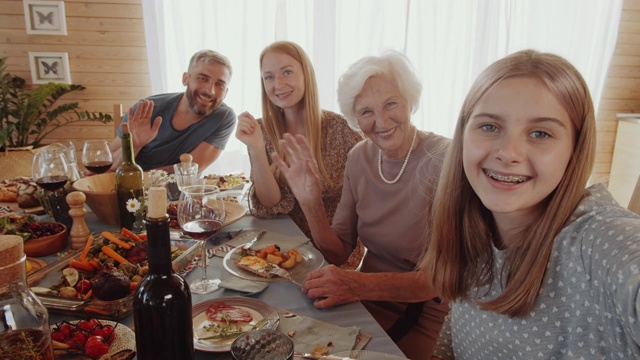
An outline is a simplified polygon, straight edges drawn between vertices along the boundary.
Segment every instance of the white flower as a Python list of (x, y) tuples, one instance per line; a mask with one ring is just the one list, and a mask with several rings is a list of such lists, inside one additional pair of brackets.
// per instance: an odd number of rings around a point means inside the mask
[(139, 210), (141, 205), (139, 201), (137, 199), (133, 198), (128, 200), (127, 200), (126, 204), (128, 212), (134, 213), (138, 210)]
[(168, 176), (168, 180), (166, 180), (170, 183), (175, 183), (176, 181), (176, 176), (175, 174), (171, 174), (169, 175)]

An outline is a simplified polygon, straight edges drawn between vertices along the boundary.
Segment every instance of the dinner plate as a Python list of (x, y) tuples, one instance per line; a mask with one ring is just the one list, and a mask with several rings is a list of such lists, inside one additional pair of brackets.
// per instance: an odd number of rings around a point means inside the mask
[(224, 226), (227, 226), (234, 223), (238, 221), (247, 213), (247, 209), (244, 206), (237, 202), (228, 201), (224, 201), (225, 205), (225, 209), (226, 217), (225, 221)]
[(231, 337), (224, 339), (217, 339), (201, 340), (200, 338), (211, 336), (212, 333), (205, 330), (206, 326), (214, 323), (207, 319), (206, 310), (213, 304), (217, 302), (223, 302), (228, 305), (240, 308), (249, 312), (253, 317), (252, 321), (243, 326), (243, 329), (249, 330), (257, 323), (265, 319), (260, 329), (277, 329), (279, 322), (279, 316), (277, 312), (274, 308), (262, 301), (256, 299), (243, 297), (224, 297), (205, 301), (193, 306), (192, 311), (193, 316), (194, 338), (194, 346), (196, 350), (208, 352), (225, 352), (230, 351), (231, 345), (237, 336)]
[(331, 354), (332, 356), (341, 357), (347, 357), (352, 359), (365, 360), (410, 360), (404, 357), (375, 351), (363, 350), (353, 350), (351, 351), (347, 351)]
[[(107, 354), (110, 355), (114, 354), (120, 351), (129, 349), (134, 350), (136, 349), (135, 334), (130, 328), (123, 324), (112, 321), (105, 320), (99, 319), (100, 323), (103, 325), (111, 325), (114, 329), (115, 334), (116, 338), (115, 339), (110, 346)], [(73, 320), (68, 323), (75, 324), (81, 320)], [(51, 325), (52, 332), (55, 328), (55, 325)]]
[[(293, 268), (287, 270), (290, 274), (292, 279), (303, 279), (308, 273), (321, 267), (324, 262), (323, 256), (313, 245), (309, 244), (296, 248), (300, 243), (300, 239), (292, 239), (282, 238), (281, 240), (271, 241), (263, 241), (251, 246), (255, 250), (265, 247), (269, 244), (276, 244), (281, 247), (281, 252), (285, 253), (290, 249), (295, 248), (303, 258), (302, 262), (296, 264)], [(235, 264), (235, 261), (240, 258), (239, 252), (245, 244), (236, 247), (227, 253), (223, 260), (223, 265), (226, 270), (232, 274), (245, 279), (257, 281), (277, 282), (282, 281), (289, 281), (281, 277), (276, 276), (269, 278), (262, 277), (246, 270), (242, 269)]]

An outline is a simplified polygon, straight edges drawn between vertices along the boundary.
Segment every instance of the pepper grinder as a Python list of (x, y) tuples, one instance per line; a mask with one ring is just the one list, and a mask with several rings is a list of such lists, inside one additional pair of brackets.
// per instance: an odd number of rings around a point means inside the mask
[(90, 232), (84, 218), (86, 214), (84, 206), (86, 199), (85, 194), (79, 191), (75, 191), (67, 194), (66, 200), (70, 207), (69, 214), (72, 218), (72, 224), (70, 232), (71, 246), (72, 249), (77, 249), (82, 248), (86, 245)]
[(185, 163), (188, 167), (191, 164), (192, 160), (192, 155), (188, 153), (185, 153), (180, 155), (180, 159), (181, 163)]

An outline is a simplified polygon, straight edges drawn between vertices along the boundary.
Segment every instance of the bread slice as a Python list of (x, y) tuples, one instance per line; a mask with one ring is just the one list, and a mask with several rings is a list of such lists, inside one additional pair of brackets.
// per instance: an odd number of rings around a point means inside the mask
[(269, 278), (275, 276), (268, 271), (272, 270), (276, 265), (272, 264), (263, 259), (256, 256), (244, 256), (234, 262), (239, 267), (252, 273), (262, 277)]

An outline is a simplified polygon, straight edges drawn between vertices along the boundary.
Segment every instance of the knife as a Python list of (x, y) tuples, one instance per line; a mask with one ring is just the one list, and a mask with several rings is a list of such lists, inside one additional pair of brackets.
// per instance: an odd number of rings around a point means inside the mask
[(251, 246), (255, 244), (266, 232), (267, 231), (262, 231), (257, 235), (248, 243), (243, 246), (243, 248), (248, 250)]

